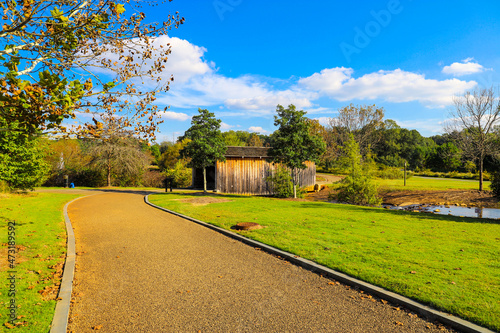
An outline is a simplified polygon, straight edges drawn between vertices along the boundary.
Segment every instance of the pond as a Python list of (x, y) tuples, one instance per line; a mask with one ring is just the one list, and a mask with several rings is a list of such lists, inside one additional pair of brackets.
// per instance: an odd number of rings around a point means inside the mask
[(431, 213), (443, 215), (448, 215), (462, 217), (482, 218), (487, 219), (500, 219), (500, 209), (489, 208), (471, 207), (450, 206), (436, 205), (409, 205), (411, 206), (395, 207), (388, 207), (391, 209), (411, 211), (417, 211), (427, 213)]

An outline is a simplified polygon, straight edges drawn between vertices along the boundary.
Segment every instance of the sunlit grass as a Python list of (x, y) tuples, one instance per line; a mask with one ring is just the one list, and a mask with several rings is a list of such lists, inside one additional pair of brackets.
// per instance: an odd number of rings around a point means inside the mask
[[(10, 288), (8, 278), (10, 271), (15, 271), (16, 291), (15, 298), (17, 309), (16, 323), (23, 323), (14, 330), (20, 332), (48, 332), (54, 313), (57, 293), (66, 251), (66, 232), (62, 210), (65, 203), (79, 195), (69, 194), (41, 193), (34, 193), (3, 196), (0, 200), (0, 254), (1, 258), (0, 275), (1, 285), (0, 304), (1, 324), (5, 330), (5, 323), (10, 320), (8, 306), (12, 298), (9, 294)], [(18, 251), (14, 270), (8, 266), (8, 222), (15, 222), (15, 235)]]
[[(430, 178), (414, 176), (406, 180), (406, 186), (404, 186), (404, 179), (398, 179), (394, 180), (386, 179), (377, 179), (376, 181), (381, 189), (396, 190), (406, 190), (410, 191), (419, 190), (430, 190), (434, 191), (451, 190), (479, 190), (479, 180), (467, 180), (444, 178)], [(483, 185), (485, 190), (489, 190), (490, 181), (485, 181)]]

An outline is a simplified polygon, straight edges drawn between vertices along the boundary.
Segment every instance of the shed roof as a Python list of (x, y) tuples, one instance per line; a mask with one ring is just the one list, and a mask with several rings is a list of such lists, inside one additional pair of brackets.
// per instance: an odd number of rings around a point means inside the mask
[(268, 157), (268, 153), (269, 147), (250, 147), (232, 146), (228, 146), (226, 152), (225, 157), (229, 157), (252, 158), (266, 158)]

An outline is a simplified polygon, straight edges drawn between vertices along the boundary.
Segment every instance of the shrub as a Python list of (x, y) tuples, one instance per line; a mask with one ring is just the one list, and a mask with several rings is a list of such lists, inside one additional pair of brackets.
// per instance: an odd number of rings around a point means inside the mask
[[(382, 167), (381, 169), (376, 171), (374, 174), (377, 178), (386, 179), (404, 179), (404, 172), (401, 168), (397, 167)], [(407, 171), (406, 176), (407, 180), (413, 176), (413, 172), (409, 171)]]
[(143, 176), (143, 180), (142, 182), (144, 187), (151, 187), (162, 188), (164, 187), (164, 183), (165, 175), (158, 170), (152, 170), (150, 169), (145, 172)]
[[(271, 192), (275, 194), (273, 195), (280, 198), (288, 198), (293, 197), (293, 186), (292, 179), (290, 173), (288, 169), (282, 166), (278, 166), (273, 175), (266, 178), (266, 181), (271, 184)], [(300, 190), (297, 192), (301, 192)]]
[(496, 172), (492, 174), (491, 175), (491, 181), (490, 188), (495, 196), (498, 198), (500, 198), (500, 172)]
[(346, 143), (344, 149), (346, 156), (344, 163), (350, 167), (345, 169), (349, 170), (347, 175), (341, 182), (337, 195), (337, 199), (342, 202), (364, 205), (381, 205), (382, 199), (378, 196), (377, 187), (372, 181), (371, 176), (370, 164), (372, 164), (369, 157), (364, 164), (361, 159), (361, 155), (359, 149), (359, 145), (355, 140), (351, 133), (349, 139)]
[(9, 193), (11, 190), (7, 183), (7, 182), (0, 180), (0, 193)]
[(174, 168), (168, 169), (164, 172), (165, 177), (173, 179), (173, 187), (179, 187), (181, 188), (190, 186), (192, 182), (192, 169), (186, 167), (186, 161), (180, 160), (175, 163)]
[[(73, 181), (76, 187), (77, 186), (100, 187), (108, 185), (107, 184), (106, 176), (102, 171), (91, 168), (85, 168), (78, 171), (74, 176)], [(72, 180), (70, 176), (70, 183)]]

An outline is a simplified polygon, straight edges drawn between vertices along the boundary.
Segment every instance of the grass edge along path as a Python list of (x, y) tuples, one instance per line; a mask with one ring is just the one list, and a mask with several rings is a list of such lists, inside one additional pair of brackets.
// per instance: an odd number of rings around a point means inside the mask
[[(11, 328), (10, 317), (11, 311), (9, 307), (13, 302), (16, 308), (14, 321), (16, 328), (16, 332), (48, 332), (53, 319), (59, 287), (66, 255), (66, 230), (63, 213), (64, 204), (82, 195), (66, 193), (28, 193), (4, 196), (0, 198), (1, 259), (0, 276), (2, 283), (0, 298), (1, 314), (0, 319), (1, 325), (5, 328)], [(11, 237), (10, 242), (15, 242), (16, 252), (11, 252), (10, 263), (8, 254), (9, 244), (9, 233)], [(8, 278), (15, 275), (15, 292)]]
[[(500, 306), (498, 299), (500, 288), (500, 266), (498, 261), (500, 242), (500, 224), (462, 218), (386, 210), (374, 208), (316, 202), (282, 200), (270, 198), (227, 195), (209, 195), (169, 194), (150, 195), (150, 201), (157, 205), (226, 229), (240, 222), (257, 222), (266, 228), (249, 232), (239, 232), (244, 236), (261, 242), (394, 292), (494, 330), (500, 330)], [(206, 205), (206, 200), (196, 200), (209, 197), (214, 202)], [(223, 198), (228, 202), (216, 202)]]

